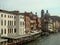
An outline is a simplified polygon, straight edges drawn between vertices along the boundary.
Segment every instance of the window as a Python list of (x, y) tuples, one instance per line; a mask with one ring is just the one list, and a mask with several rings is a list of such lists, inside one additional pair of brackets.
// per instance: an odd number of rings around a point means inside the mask
[(20, 25), (22, 25), (22, 22), (20, 22)]
[(13, 30), (12, 28), (12, 32), (13, 34)]
[(9, 19), (9, 14), (8, 17)]
[(24, 21), (23, 24), (24, 26)]
[(10, 17), (11, 19), (11, 16)]
[(8, 28), (8, 32), (9, 34), (9, 30)]
[(1, 20), (1, 25), (3, 25), (3, 20)]
[(4, 25), (6, 25), (6, 20), (4, 20)]
[(19, 17), (22, 19), (25, 17), (21, 16)]
[(12, 20), (12, 24), (13, 26), (13, 22)]
[(16, 33), (16, 29), (14, 29), (14, 33)]
[(6, 17), (6, 15), (3, 16)]
[(11, 22), (10, 20), (10, 24), (11, 26)]
[(20, 25), (23, 26), (24, 24), (24, 22), (20, 22)]
[(10, 33), (10, 29), (8, 29), (8, 33)]
[(3, 34), (3, 29), (1, 29), (1, 34)]
[(10, 28), (10, 32), (11, 34), (11, 30)]
[(8, 22), (8, 27), (9, 25), (9, 20)]
[(16, 21), (14, 21), (14, 25), (16, 25)]
[(3, 17), (3, 14), (1, 14), (1, 17)]
[(12, 17), (13, 19), (13, 16)]
[(22, 18), (24, 17), (19, 17)]
[(4, 34), (6, 34), (6, 29), (4, 29)]
[(13, 17), (16, 18), (16, 16)]

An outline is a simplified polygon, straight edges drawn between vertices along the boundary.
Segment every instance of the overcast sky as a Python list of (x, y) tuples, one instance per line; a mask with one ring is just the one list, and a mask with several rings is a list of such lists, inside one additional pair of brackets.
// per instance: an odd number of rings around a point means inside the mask
[(60, 0), (0, 0), (0, 9), (9, 10), (19, 10), (21, 12), (26, 12), (24, 11), (30, 12), (31, 12), (31, 11), (35, 13), (36, 11), (38, 14), (39, 17), (40, 15), (41, 8), (42, 9), (46, 10), (44, 11), (49, 10), (49, 13), (52, 15), (56, 15), (60, 16)]

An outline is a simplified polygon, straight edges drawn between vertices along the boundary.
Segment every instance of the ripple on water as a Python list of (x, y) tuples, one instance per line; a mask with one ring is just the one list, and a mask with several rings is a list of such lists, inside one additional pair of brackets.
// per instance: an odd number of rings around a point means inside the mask
[(48, 36), (41, 37), (34, 41), (24, 44), (25, 45), (60, 45), (60, 33), (56, 34), (52, 34)]

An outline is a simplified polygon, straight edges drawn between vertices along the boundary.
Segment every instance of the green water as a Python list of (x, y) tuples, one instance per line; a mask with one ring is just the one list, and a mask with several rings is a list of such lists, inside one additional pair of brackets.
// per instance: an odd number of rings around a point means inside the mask
[(41, 37), (34, 41), (24, 44), (22, 45), (60, 45), (60, 33), (56, 34), (52, 34), (49, 36), (47, 36)]

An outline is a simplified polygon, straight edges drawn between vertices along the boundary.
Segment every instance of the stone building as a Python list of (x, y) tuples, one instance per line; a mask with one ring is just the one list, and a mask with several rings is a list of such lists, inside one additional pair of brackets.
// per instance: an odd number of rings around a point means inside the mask
[(0, 32), (2, 37), (7, 36), (9, 36), (14, 35), (12, 36), (17, 35), (22, 35), (26, 33), (24, 33), (25, 29), (25, 24), (23, 23), (25, 23), (24, 19), (24, 15), (20, 14), (19, 11), (12, 11), (0, 10)]
[(52, 19), (53, 27), (53, 31), (56, 32), (60, 31), (60, 17), (56, 16), (50, 16), (50, 19)]
[(37, 30), (41, 30), (41, 19), (42, 18), (38, 17), (37, 29)]
[(26, 30), (25, 31), (30, 33), (34, 31), (38, 30), (38, 25), (40, 25), (40, 20), (37, 15), (37, 13), (33, 14), (32, 12), (28, 13), (29, 12), (25, 12), (25, 28)]
[(31, 14), (26, 12), (24, 13), (25, 17), (24, 19), (25, 21), (25, 31), (26, 33), (30, 33), (31, 28), (30, 27), (30, 19), (31, 21), (30, 16)]
[(49, 19), (50, 15), (47, 9), (45, 14), (44, 10), (41, 10), (41, 30), (44, 32), (48, 32), (49, 31), (48, 28)]

